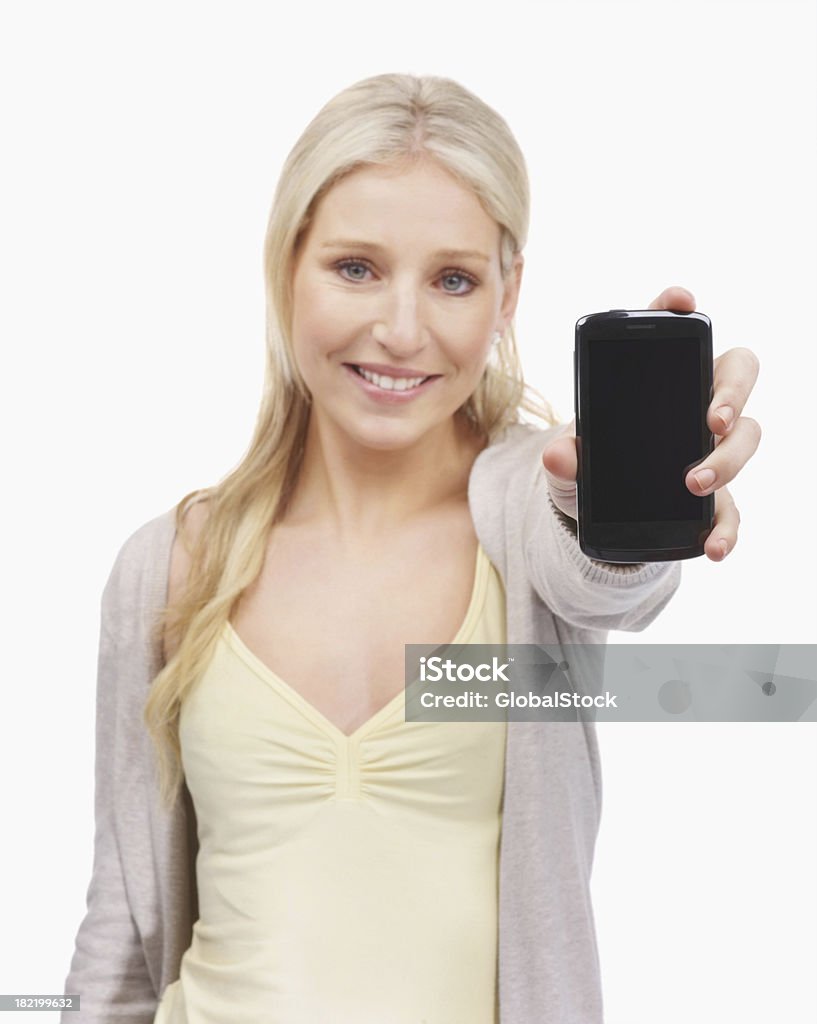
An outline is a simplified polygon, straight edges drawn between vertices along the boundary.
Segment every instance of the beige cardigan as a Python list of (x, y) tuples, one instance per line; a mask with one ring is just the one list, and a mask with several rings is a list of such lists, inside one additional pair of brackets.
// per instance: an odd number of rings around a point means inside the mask
[[(81, 996), (81, 1012), (62, 1012), (61, 1024), (152, 1023), (163, 988), (178, 978), (181, 957), (190, 944), (197, 915), (195, 869), (197, 842), (195, 815), (186, 785), (171, 813), (161, 809), (155, 782), (153, 748), (141, 717), (149, 686), (162, 664), (162, 652), (150, 639), (150, 628), (166, 600), (169, 560), (175, 529), (172, 508), (139, 527), (122, 545), (102, 594), (97, 686), (94, 859), (85, 915), (80, 924), (64, 992)], [(500, 860), (498, 992), (501, 1024), (600, 1024), (603, 1020), (599, 962), (589, 887), (594, 847), (601, 814), (601, 777), (594, 723), (508, 721)], [(540, 454), (562, 427), (547, 429), (515, 423), (477, 457), (469, 479), (468, 498), (477, 535), (504, 582), (506, 597), (508, 643), (603, 644), (610, 629), (637, 631), (645, 628), (668, 602), (680, 583), (681, 562), (616, 565), (589, 560), (577, 545), (575, 525), (555, 509), (548, 492)]]

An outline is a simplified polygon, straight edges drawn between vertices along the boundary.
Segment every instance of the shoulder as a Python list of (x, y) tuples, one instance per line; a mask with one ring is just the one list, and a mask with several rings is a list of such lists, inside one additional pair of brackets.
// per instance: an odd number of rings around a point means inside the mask
[(110, 616), (116, 615), (121, 616), (138, 610), (148, 598), (162, 599), (167, 577), (168, 558), (175, 531), (175, 506), (141, 525), (128, 536), (119, 548), (105, 586), (102, 599), (103, 609)]
[(190, 553), (206, 516), (206, 501), (197, 501), (186, 510), (182, 537), (177, 531), (177, 505), (141, 525), (128, 536), (119, 548), (103, 591), (101, 604), (103, 629), (122, 640), (135, 639), (153, 628), (154, 619), (180, 592), (186, 579), (190, 561)]

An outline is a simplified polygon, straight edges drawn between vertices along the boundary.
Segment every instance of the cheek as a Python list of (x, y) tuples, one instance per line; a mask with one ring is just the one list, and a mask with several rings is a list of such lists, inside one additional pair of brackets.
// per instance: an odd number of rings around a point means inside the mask
[(354, 327), (353, 311), (342, 295), (329, 289), (305, 285), (296, 294), (296, 314), (294, 321), (301, 336), (319, 344), (322, 348), (329, 349)]
[(474, 336), (484, 335), (495, 317), (496, 305), (492, 291), (483, 291), (477, 300), (473, 300), (467, 304), (463, 303), (466, 307), (463, 313), (464, 320), (469, 326)]
[(344, 325), (348, 323), (348, 317), (343, 316), (341, 311), (324, 290), (302, 286), (294, 294), (293, 320), (292, 318), (294, 346), (300, 360), (312, 361), (322, 353), (330, 351), (338, 347), (339, 341), (345, 330)]
[(455, 357), (460, 370), (460, 374), (468, 383), (469, 388), (476, 386), (484, 371), (490, 355), (490, 344), (486, 345), (480, 336), (473, 344), (464, 349)]

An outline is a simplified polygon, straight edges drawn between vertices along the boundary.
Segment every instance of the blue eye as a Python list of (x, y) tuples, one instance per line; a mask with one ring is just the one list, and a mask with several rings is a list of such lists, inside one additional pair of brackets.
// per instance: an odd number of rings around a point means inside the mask
[[(365, 270), (368, 269), (361, 261), (355, 260), (344, 260), (336, 264), (337, 269), (347, 269), (350, 267), (361, 267)], [(359, 276), (356, 280), (363, 280)]]
[[(470, 294), (478, 285), (478, 281), (470, 274), (458, 268), (450, 268), (441, 275), (441, 280), (459, 279), (471, 285), (467, 291), (455, 291), (443, 288), (446, 294), (457, 296), (464, 296)], [(335, 263), (334, 267), (339, 271), (343, 270), (348, 271), (353, 268), (361, 268), (365, 272), (371, 269), (370, 264), (365, 260), (357, 258), (346, 258)], [(362, 275), (353, 275), (344, 279), (361, 282), (366, 278)]]
[(458, 279), (472, 285), (468, 292), (451, 292), (451, 294), (469, 294), (477, 284), (476, 280), (470, 275), (468, 275), (461, 271), (452, 270), (447, 272), (443, 275), (443, 280)]

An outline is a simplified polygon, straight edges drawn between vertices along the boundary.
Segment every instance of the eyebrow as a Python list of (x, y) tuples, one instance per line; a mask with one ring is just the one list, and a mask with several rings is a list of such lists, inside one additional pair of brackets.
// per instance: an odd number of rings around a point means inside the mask
[[(333, 239), (322, 244), (320, 248), (346, 248), (384, 252), (383, 247), (375, 243), (362, 240), (350, 239)], [(481, 260), (485, 262), (490, 262), (490, 257), (485, 254), (475, 250), (453, 249), (441, 249), (433, 253), (434, 257), (455, 258), (471, 258)]]

